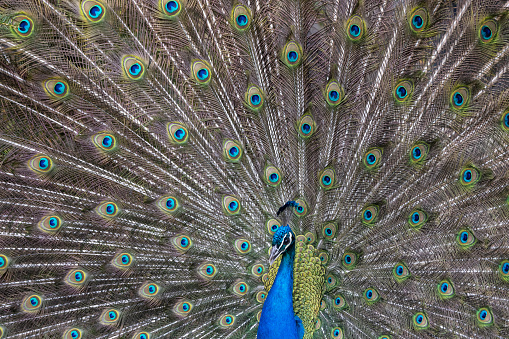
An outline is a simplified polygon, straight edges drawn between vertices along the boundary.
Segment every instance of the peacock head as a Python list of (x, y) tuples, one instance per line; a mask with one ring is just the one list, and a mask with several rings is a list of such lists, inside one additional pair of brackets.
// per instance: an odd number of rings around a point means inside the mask
[(273, 236), (272, 244), (272, 248), (269, 260), (271, 266), (275, 260), (282, 254), (286, 252), (286, 251), (294, 246), (295, 242), (295, 235), (289, 226), (281, 226), (276, 231)]

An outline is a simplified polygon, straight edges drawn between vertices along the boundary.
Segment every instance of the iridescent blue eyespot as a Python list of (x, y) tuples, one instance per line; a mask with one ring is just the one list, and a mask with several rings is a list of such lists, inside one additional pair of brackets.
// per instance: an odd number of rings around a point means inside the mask
[(484, 25), (483, 27), (482, 25), (481, 31), (482, 37), (487, 40), (487, 39), (491, 38), (492, 34), (492, 32), (490, 28), (488, 26)]
[(113, 142), (113, 138), (110, 136), (106, 135), (102, 140), (102, 142), (101, 142), (104, 147), (108, 148), (112, 146)]
[(235, 146), (233, 147), (231, 147), (228, 151), (229, 155), (232, 157), (236, 157), (239, 153), (239, 149)]
[(366, 210), (364, 213), (364, 218), (368, 221), (372, 219), (373, 215), (371, 211), (370, 210)]
[(412, 19), (412, 23), (414, 26), (414, 27), (418, 29), (422, 27), (424, 22), (424, 21), (420, 15), (415, 15)]
[(90, 8), (89, 13), (90, 17), (94, 18), (98, 18), (101, 14), (102, 12), (102, 8), (100, 6), (96, 5), (95, 5)]
[(303, 132), (305, 134), (309, 134), (311, 131), (311, 126), (309, 124), (305, 123), (301, 126), (302, 133)]
[(415, 33), (419, 33), (424, 30), (428, 23), (428, 13), (426, 9), (422, 7), (416, 9), (410, 14), (410, 18), (411, 18), (409, 21), (411, 30)]
[(415, 160), (417, 160), (421, 158), (422, 154), (420, 147), (414, 147), (413, 151), (412, 149), (412, 154)]
[(173, 198), (168, 198), (166, 201), (166, 206), (168, 209), (172, 209), (174, 208), (176, 203), (175, 204), (175, 199)]
[(81, 272), (77, 271), (76, 273), (75, 271), (75, 280), (78, 282), (82, 281), (83, 277), (83, 274)]
[(21, 33), (26, 34), (29, 30), (31, 25), (29, 21), (27, 19), (22, 19), (18, 25), (18, 31)]
[(115, 213), (116, 211), (116, 206), (113, 204), (110, 203), (106, 205), (106, 214), (111, 215)]
[(74, 330), (70, 332), (71, 337), (75, 339), (79, 337), (79, 335), (78, 331)]
[(330, 176), (326, 175), (325, 174), (322, 178), (322, 183), (325, 185), (329, 185), (331, 183), (331, 179)]
[(404, 272), (404, 267), (401, 265), (399, 265), (397, 266), (395, 271), (398, 276), (402, 276)]
[(498, 26), (497, 21), (496, 21), (492, 19), (487, 19), (489, 20), (484, 21), (480, 26), (479, 32), (478, 32), (481, 42), (485, 43), (489, 43), (495, 40), (495, 35), (497, 34)]
[(178, 11), (179, 5), (177, 1), (168, 1), (165, 6), (166, 10), (169, 14), (173, 14), (174, 12)]
[(65, 84), (61, 82), (57, 82), (54, 87), (53, 89), (55, 93), (55, 94), (60, 95), (64, 93), (65, 91)]
[(376, 161), (376, 157), (373, 153), (369, 153), (366, 158), (366, 162), (370, 165), (373, 165)]
[(464, 170), (463, 176), (463, 180), (468, 183), (472, 181), (472, 171), (470, 170), (466, 170), (465, 172)]
[(463, 104), (463, 100), (464, 100), (462, 95), (459, 93), (455, 93), (453, 97), (455, 105), (460, 106)]
[(232, 211), (232, 212), (236, 210), (238, 206), (238, 203), (235, 201), (231, 201), (228, 206), (229, 210)]
[(239, 26), (243, 26), (247, 25), (248, 21), (247, 16), (245, 15), (238, 15), (236, 19), (237, 23)]
[(339, 92), (335, 90), (331, 90), (329, 93), (329, 99), (334, 102), (338, 101), (340, 97), (340, 96)]
[(396, 90), (396, 92), (398, 96), (400, 99), (404, 99), (407, 95), (407, 91), (405, 87), (403, 86), (398, 86)]
[(252, 104), (255, 105), (259, 105), (261, 101), (261, 99), (260, 95), (256, 94), (252, 95), (250, 99)]
[(141, 72), (142, 68), (142, 66), (138, 63), (134, 63), (134, 64), (130, 66), (129, 71), (131, 75), (136, 76)]
[(273, 181), (273, 183), (278, 181), (279, 179), (279, 175), (276, 173), (272, 173), (271, 175), (270, 173), (269, 179), (272, 183)]
[(141, 59), (136, 56), (130, 55), (128, 55), (123, 57), (122, 62), (123, 68), (126, 75), (126, 76), (132, 80), (139, 80), (143, 78), (145, 71), (145, 67), (142, 62)]
[(204, 80), (208, 78), (209, 74), (208, 70), (205, 68), (201, 68), (203, 69), (198, 70), (197, 75), (200, 80)]
[(287, 56), (289, 61), (292, 62), (296, 62), (298, 58), (298, 53), (295, 51), (290, 51)]
[(352, 261), (352, 259), (350, 255), (346, 255), (344, 259), (346, 264), (350, 264)]
[(414, 223), (418, 223), (420, 219), (420, 216), (418, 212), (414, 212), (411, 217), (413, 222)]
[(361, 30), (359, 26), (355, 24), (351, 24), (353, 25), (350, 25), (350, 34), (355, 37), (358, 37), (360, 34)]
[(460, 242), (462, 243), (466, 243), (468, 240), (469, 236), (468, 232), (464, 231), (460, 234)]
[(35, 307), (39, 304), (39, 299), (35, 297), (31, 297), (33, 298), (30, 298), (30, 304)]
[(50, 163), (49, 159), (45, 157), (41, 157), (39, 160), (39, 167), (41, 170), (45, 170), (49, 167)]

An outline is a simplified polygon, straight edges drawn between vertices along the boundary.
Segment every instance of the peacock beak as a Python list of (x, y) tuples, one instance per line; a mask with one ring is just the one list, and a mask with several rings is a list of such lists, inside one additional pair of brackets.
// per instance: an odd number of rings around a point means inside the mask
[(283, 246), (280, 246), (274, 245), (272, 248), (269, 259), (269, 264), (272, 265), (275, 260), (284, 252)]

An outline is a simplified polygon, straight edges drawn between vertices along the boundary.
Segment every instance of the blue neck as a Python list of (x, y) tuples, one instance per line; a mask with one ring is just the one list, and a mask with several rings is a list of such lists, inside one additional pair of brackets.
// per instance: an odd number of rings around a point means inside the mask
[(294, 314), (292, 294), (293, 290), (293, 268), (295, 253), (295, 246), (293, 243), (289, 249), (284, 253), (274, 282), (263, 305), (262, 313), (259, 325), (257, 339), (278, 339), (285, 338), (292, 339), (299, 338)]

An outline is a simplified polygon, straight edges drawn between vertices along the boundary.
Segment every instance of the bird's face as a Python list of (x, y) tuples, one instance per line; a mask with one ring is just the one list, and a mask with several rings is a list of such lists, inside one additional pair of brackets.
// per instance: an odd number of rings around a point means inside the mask
[(283, 226), (279, 227), (273, 236), (272, 244), (272, 248), (269, 260), (270, 265), (282, 254), (295, 242), (295, 236), (293, 232), (289, 226)]

